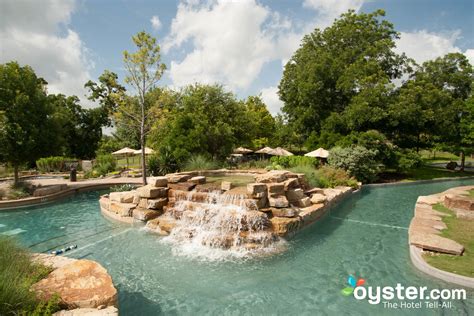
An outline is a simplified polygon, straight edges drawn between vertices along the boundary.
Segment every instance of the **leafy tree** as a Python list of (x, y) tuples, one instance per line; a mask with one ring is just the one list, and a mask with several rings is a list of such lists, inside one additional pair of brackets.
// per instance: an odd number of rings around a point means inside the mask
[(166, 67), (161, 61), (160, 46), (156, 43), (156, 39), (143, 31), (131, 37), (138, 50), (132, 54), (125, 50), (123, 54), (125, 67), (128, 75), (125, 79), (125, 82), (135, 88), (137, 92), (139, 115), (135, 115), (125, 106), (119, 107), (119, 111), (135, 122), (139, 128), (140, 134), (142, 176), (143, 184), (146, 184), (146, 165), (145, 152), (146, 136), (147, 132), (146, 127), (149, 104), (146, 100), (146, 93), (150, 91), (160, 79)]
[(355, 177), (356, 179), (365, 183), (374, 181), (381, 165), (376, 161), (377, 151), (367, 149), (361, 146), (354, 146), (345, 148), (337, 147), (331, 149), (328, 159), (329, 165), (346, 170), (350, 175)]
[(332, 113), (339, 113), (346, 110), (350, 129), (362, 130), (379, 126), (384, 118), (384, 106), (392, 88), (390, 81), (401, 76), (407, 68), (407, 58), (403, 55), (397, 55), (394, 51), (395, 41), (399, 36), (392, 24), (382, 18), (385, 14), (382, 9), (369, 14), (350, 11), (344, 14), (329, 27), (322, 31), (317, 29), (303, 38), (301, 45), (286, 65), (279, 87), (279, 94), (284, 103), (283, 111), (288, 115), (289, 122), (307, 138), (312, 132), (319, 133), (324, 122)]
[(57, 138), (55, 124), (52, 118), (53, 109), (47, 104), (46, 89), (46, 83), (42, 78), (38, 78), (30, 66), (20, 66), (16, 61), (0, 65), (0, 155), (0, 161), (11, 164), (14, 169), (14, 176), (15, 186), (18, 182), (18, 172), (21, 165), (35, 160), (43, 155), (49, 155), (53, 153)]
[(249, 136), (251, 143), (251, 147), (256, 148), (260, 148), (268, 145), (270, 137), (271, 139), (275, 132), (275, 120), (268, 110), (265, 104), (262, 100), (260, 96), (249, 96), (245, 102), (245, 105), (247, 117), (251, 126), (249, 126)]

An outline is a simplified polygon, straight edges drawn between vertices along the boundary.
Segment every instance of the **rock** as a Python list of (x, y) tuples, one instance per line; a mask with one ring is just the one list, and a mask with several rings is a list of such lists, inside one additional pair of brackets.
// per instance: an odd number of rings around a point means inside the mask
[(108, 210), (109, 210), (110, 204), (110, 199), (104, 196), (101, 196), (99, 200), (100, 207), (103, 209)]
[(148, 205), (148, 199), (146, 198), (141, 198), (137, 206), (139, 208), (144, 208), (146, 209)]
[(113, 201), (121, 203), (132, 203), (135, 195), (136, 195), (136, 191), (129, 191), (125, 192), (111, 192), (109, 195), (110, 200)]
[(167, 195), (167, 188), (159, 187), (155, 187), (150, 185), (146, 185), (137, 189), (137, 191), (138, 195), (142, 198), (149, 198), (153, 199), (155, 198), (166, 197)]
[(271, 196), (268, 198), (269, 204), (270, 207), (283, 208), (285, 208), (289, 206), (289, 203), (285, 195), (282, 195), (278, 196)]
[(304, 225), (310, 224), (320, 218), (324, 213), (324, 204), (320, 203), (322, 204), (314, 204), (308, 207), (302, 208), (299, 213), (299, 215), (302, 220)]
[(299, 217), (292, 218), (280, 217), (272, 217), (274, 218), (270, 219), (271, 225), (273, 232), (280, 236), (286, 236), (297, 231), (300, 226), (301, 220)]
[(267, 186), (268, 191), (269, 195), (281, 195), (285, 193), (284, 187), (284, 183), (268, 183)]
[(187, 182), (181, 182), (179, 183), (172, 183), (168, 184), (169, 189), (184, 191), (189, 191), (193, 190), (196, 186), (196, 184), (195, 183)]
[(226, 191), (231, 190), (233, 188), (233, 184), (231, 182), (227, 181), (222, 181), (221, 186), (221, 190)]
[(410, 244), (414, 245), (420, 248), (427, 250), (456, 255), (462, 255), (464, 248), (462, 245), (450, 239), (433, 234), (423, 233), (415, 233), (410, 236)]
[(292, 203), (300, 200), (306, 197), (302, 189), (300, 188), (296, 189), (293, 189), (289, 190), (286, 192), (286, 196), (289, 202)]
[(193, 177), (188, 181), (196, 184), (205, 184), (206, 182), (206, 177), (204, 176), (194, 176), (196, 177)]
[(56, 292), (60, 298), (60, 305), (69, 309), (78, 308), (94, 308), (101, 305), (112, 306), (117, 305), (117, 291), (113, 285), (111, 277), (101, 265), (93, 261), (87, 260), (78, 260), (74, 262), (57, 269), (50, 273), (48, 277), (34, 284), (32, 288), (36, 293), (37, 297), (44, 300), (49, 300)]
[(272, 215), (275, 217), (287, 217), (291, 218), (292, 217), (296, 217), (298, 214), (298, 209), (290, 208), (270, 208), (269, 211), (271, 211)]
[(415, 217), (414, 217), (411, 222), (411, 223), (415, 225), (422, 226), (431, 227), (437, 230), (442, 230), (447, 228), (446, 224), (440, 220), (426, 219)]
[(160, 219), (159, 217), (159, 221), (158, 225), (161, 230), (165, 232), (170, 233), (173, 228), (177, 225), (176, 219), (169, 217), (161, 217)]
[(443, 201), (443, 196), (441, 195), (430, 195), (428, 196), (419, 196), (416, 203), (423, 204), (433, 205), (444, 202)]
[(474, 211), (474, 198), (467, 196), (455, 195), (449, 194), (445, 196), (444, 200), (444, 204), (447, 208), (454, 209), (458, 209), (470, 211)]
[(338, 189), (329, 188), (323, 190), (323, 193), (326, 197), (328, 202), (333, 200), (335, 201), (342, 195), (342, 191)]
[(299, 182), (297, 178), (290, 178), (284, 182), (284, 190), (287, 191), (292, 189), (296, 189), (300, 187), (300, 186)]
[(446, 164), (446, 169), (450, 170), (454, 170), (456, 169), (458, 165), (457, 162), (456, 162), (451, 161)]
[(317, 193), (325, 195), (324, 194), (324, 189), (320, 188), (314, 188), (307, 190), (305, 192), (304, 191), (305, 195), (311, 196), (313, 194)]
[(53, 314), (55, 316), (109, 316), (118, 316), (118, 310), (115, 306), (110, 306), (102, 309), (88, 308), (81, 308), (70, 310), (62, 310)]
[(168, 199), (166, 198), (162, 198), (158, 199), (148, 199), (146, 208), (151, 209), (160, 210), (164, 209), (162, 208), (167, 205)]
[(254, 198), (260, 198), (264, 196), (266, 196), (267, 188), (266, 184), (262, 183), (249, 183), (251, 184), (247, 184), (247, 193), (253, 197)]
[(297, 207), (307, 207), (311, 205), (311, 199), (308, 197), (307, 197), (302, 198), (302, 199), (291, 202), (290, 204)]
[(148, 221), (157, 217), (161, 215), (161, 213), (160, 211), (145, 209), (141, 208), (137, 208), (133, 210), (133, 217), (138, 220), (143, 221)]
[(164, 176), (161, 176), (157, 177), (151, 177), (147, 179), (147, 183), (152, 186), (157, 187), (166, 187), (168, 183), (168, 178)]
[(109, 211), (110, 211), (119, 215), (123, 217), (132, 216), (132, 211), (136, 206), (135, 204), (129, 203), (110, 202)]
[(320, 193), (313, 193), (311, 197), (311, 203), (316, 204), (322, 204), (326, 203), (327, 199), (328, 198), (324, 195)]
[(74, 262), (78, 260), (79, 259), (75, 259), (66, 257), (40, 253), (35, 253), (31, 255), (32, 261), (43, 265), (48, 266), (54, 269), (57, 269), (65, 266)]
[(192, 178), (192, 175), (186, 174), (170, 174), (166, 176), (168, 180), (168, 183), (176, 183), (185, 182)]
[(282, 182), (286, 180), (289, 173), (288, 171), (280, 170), (273, 170), (264, 174), (256, 175), (255, 178), (255, 182), (260, 183), (273, 183)]
[(44, 196), (54, 194), (67, 189), (68, 188), (67, 184), (60, 184), (58, 185), (51, 185), (37, 188), (33, 193), (33, 196), (36, 197)]

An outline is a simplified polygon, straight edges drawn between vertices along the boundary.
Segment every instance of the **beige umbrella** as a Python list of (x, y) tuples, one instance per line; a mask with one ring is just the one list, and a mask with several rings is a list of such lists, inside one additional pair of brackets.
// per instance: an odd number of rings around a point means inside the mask
[(311, 152), (305, 154), (305, 156), (312, 157), (324, 158), (328, 158), (330, 152), (322, 148), (318, 148), (318, 149)]
[(288, 151), (283, 148), (279, 147), (276, 148), (268, 152), (269, 155), (280, 156), (293, 156), (293, 153), (292, 153)]
[[(154, 153), (154, 150), (148, 147), (145, 147), (145, 155), (150, 155)], [(134, 153), (136, 155), (141, 155), (142, 151), (141, 149), (137, 149), (139, 150), (135, 150)]]
[(117, 156), (125, 156), (127, 160), (127, 170), (129, 166), (129, 162), (128, 157), (133, 155), (135, 154), (135, 150), (128, 147), (125, 147), (121, 149), (112, 153), (112, 155)]
[(261, 149), (255, 152), (255, 153), (260, 154), (267, 154), (274, 149), (270, 147), (265, 147)]
[(245, 154), (252, 153), (253, 151), (249, 149), (243, 147), (239, 147), (232, 152), (235, 154)]

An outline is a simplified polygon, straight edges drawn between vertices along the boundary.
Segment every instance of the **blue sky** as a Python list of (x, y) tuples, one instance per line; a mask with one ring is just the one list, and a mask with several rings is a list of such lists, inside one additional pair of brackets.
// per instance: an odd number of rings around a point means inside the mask
[(13, 0), (0, 1), (0, 63), (14, 59), (31, 66), (50, 83), (50, 93), (78, 94), (87, 106), (92, 105), (84, 99), (83, 83), (89, 79), (94, 80), (106, 69), (116, 72), (123, 81), (122, 50), (134, 50), (130, 37), (143, 29), (157, 38), (163, 49), (163, 60), (169, 68), (160, 84), (177, 88), (196, 81), (207, 83), (219, 82), (242, 98), (254, 94), (261, 94), (273, 113), (277, 113), (281, 105), (276, 93), (283, 66), (299, 44), (302, 36), (316, 27), (325, 28), (341, 13), (350, 8), (357, 11), (370, 12), (380, 8), (386, 10), (386, 18), (394, 24), (402, 38), (397, 43), (397, 50), (405, 52), (420, 63), (452, 51), (462, 51), (474, 62), (474, 1), (464, 0), (443, 1), (439, 0), (273, 0), (215, 0), (162, 1), (142, 0), (45, 0), (41, 1)]

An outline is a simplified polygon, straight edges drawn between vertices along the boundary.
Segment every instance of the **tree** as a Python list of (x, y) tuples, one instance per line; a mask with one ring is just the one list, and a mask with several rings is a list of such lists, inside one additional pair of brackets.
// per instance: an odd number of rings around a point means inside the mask
[(382, 18), (385, 14), (382, 9), (369, 14), (350, 11), (344, 14), (329, 27), (322, 31), (317, 29), (304, 37), (300, 47), (285, 66), (284, 73), (279, 86), (279, 94), (284, 104), (283, 111), (288, 115), (288, 121), (306, 138), (312, 133), (319, 134), (326, 119), (333, 113), (340, 113), (346, 110), (345, 116), (349, 118), (349, 128), (360, 130), (377, 128), (384, 118), (384, 106), (393, 86), (390, 85), (391, 80), (398, 78), (408, 69), (407, 57), (394, 53), (395, 41), (399, 36), (392, 24)]
[(105, 70), (103, 74), (99, 78), (99, 83), (96, 83), (90, 80), (84, 86), (90, 90), (90, 94), (89, 99), (92, 101), (99, 101), (100, 104), (109, 115), (112, 115), (117, 109), (119, 103), (123, 100), (126, 90), (118, 81), (118, 77), (115, 73)]
[(55, 126), (52, 119), (53, 109), (47, 104), (46, 89), (46, 83), (42, 78), (38, 78), (31, 67), (27, 66), (22, 67), (15, 61), (0, 65), (0, 161), (11, 164), (14, 169), (14, 183), (17, 184), (19, 167), (23, 164), (34, 161), (42, 155), (52, 153), (57, 139)]
[(119, 111), (128, 116), (138, 124), (140, 132), (141, 157), (142, 175), (143, 184), (146, 185), (146, 164), (145, 153), (146, 135), (148, 131), (146, 129), (146, 124), (148, 112), (147, 111), (149, 105), (146, 101), (146, 93), (152, 89), (159, 80), (166, 68), (165, 64), (161, 63), (160, 46), (156, 43), (156, 39), (152, 37), (143, 31), (132, 37), (132, 39), (138, 50), (132, 54), (125, 50), (123, 54), (125, 67), (128, 74), (124, 81), (136, 89), (138, 96), (138, 104), (140, 111), (139, 115), (136, 115), (124, 107), (119, 108)]
[(268, 110), (265, 104), (262, 100), (260, 96), (249, 96), (245, 102), (245, 106), (250, 126), (249, 130), (250, 146), (254, 148), (260, 148), (268, 145), (270, 139), (274, 136), (275, 130), (275, 120)]

